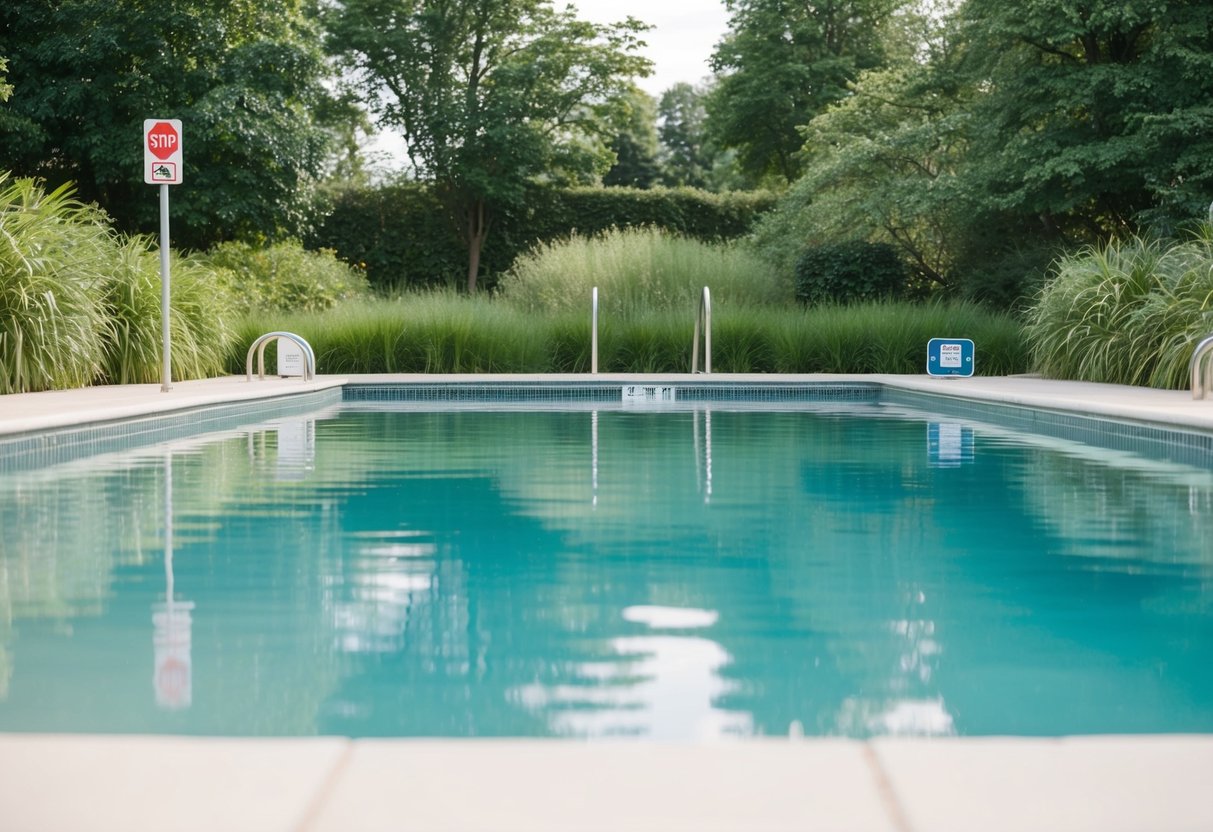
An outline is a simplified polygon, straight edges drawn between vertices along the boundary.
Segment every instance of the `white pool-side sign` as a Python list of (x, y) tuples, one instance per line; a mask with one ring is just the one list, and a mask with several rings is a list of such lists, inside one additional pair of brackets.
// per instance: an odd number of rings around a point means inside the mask
[(927, 358), (927, 372), (929, 376), (948, 377), (966, 377), (974, 375), (974, 343), (971, 339), (955, 338), (933, 338), (928, 341)]
[(181, 120), (176, 119), (145, 119), (144, 124), (144, 171), (146, 184), (163, 184), (172, 185), (181, 184), (183, 179), (182, 132)]
[(276, 339), (278, 375), (284, 377), (305, 376), (305, 359), (303, 347), (293, 340), (281, 337)]

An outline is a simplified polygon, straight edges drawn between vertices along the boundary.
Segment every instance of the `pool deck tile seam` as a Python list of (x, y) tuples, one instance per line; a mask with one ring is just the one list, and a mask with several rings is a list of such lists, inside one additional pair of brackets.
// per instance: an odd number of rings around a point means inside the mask
[(896, 832), (915, 832), (911, 825), (901, 804), (888, 774), (885, 770), (875, 749), (870, 742), (863, 742), (863, 757), (889, 819)]
[(356, 740), (346, 738), (340, 757), (334, 763), (315, 793), (310, 799), (299, 823), (295, 828), (296, 832), (309, 832), (314, 829), (322, 813), (340, 782), (344, 778), (355, 751)]

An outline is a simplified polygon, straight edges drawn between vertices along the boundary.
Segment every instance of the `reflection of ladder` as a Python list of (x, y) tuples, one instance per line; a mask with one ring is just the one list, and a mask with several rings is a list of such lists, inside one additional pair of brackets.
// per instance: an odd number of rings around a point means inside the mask
[(293, 333), (282, 331), (275, 331), (260, 336), (250, 347), (246, 357), (246, 381), (251, 381), (254, 351), (257, 355), (258, 369), (258, 378), (263, 381), (265, 377), (264, 364), (264, 356), (265, 348), (271, 340), (281, 338), (291, 341), (300, 347), (303, 353), (305, 364), (302, 378), (305, 382), (314, 379), (316, 370), (316, 364), (314, 352), (308, 342), (300, 336)]
[(1204, 399), (1213, 387), (1213, 334), (1199, 342), (1194, 351), (1190, 363), (1190, 374), (1192, 395), (1194, 399)]
[(693, 425), (693, 438), (695, 449), (695, 457), (697, 488), (703, 493), (705, 504), (710, 502), (712, 494), (712, 446), (711, 423), (711, 409), (703, 409), (704, 423), (703, 460), (701, 466), (699, 415), (700, 411), (696, 408), (692, 411)]
[(691, 370), (692, 374), (699, 372), (699, 352), (701, 327), (703, 332), (704, 354), (704, 373), (709, 375), (712, 371), (711, 362), (711, 305), (709, 288), (705, 286), (702, 292), (701, 299), (695, 323)]

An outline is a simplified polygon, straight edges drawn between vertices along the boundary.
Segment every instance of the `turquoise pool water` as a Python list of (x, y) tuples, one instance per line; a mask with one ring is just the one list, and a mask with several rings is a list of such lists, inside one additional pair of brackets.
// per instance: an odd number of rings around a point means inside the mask
[(820, 404), (771, 409), (721, 405), (672, 408), (433, 410), (402, 405), (353, 404), (0, 477), (0, 730), (248, 735), (629, 737), (678, 740), (755, 735), (1026, 734), (1213, 732), (1213, 472), (878, 404)]

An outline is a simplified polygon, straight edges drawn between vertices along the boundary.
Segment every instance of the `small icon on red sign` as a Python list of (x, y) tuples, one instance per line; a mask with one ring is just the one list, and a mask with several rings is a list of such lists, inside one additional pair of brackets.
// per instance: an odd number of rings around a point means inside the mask
[(168, 162), (157, 162), (152, 165), (150, 172), (151, 179), (155, 181), (171, 183), (177, 181), (177, 164)]

